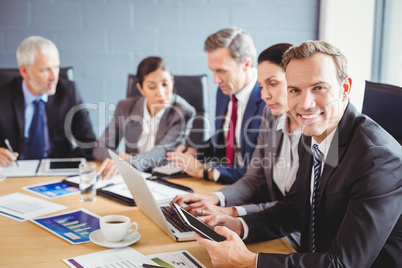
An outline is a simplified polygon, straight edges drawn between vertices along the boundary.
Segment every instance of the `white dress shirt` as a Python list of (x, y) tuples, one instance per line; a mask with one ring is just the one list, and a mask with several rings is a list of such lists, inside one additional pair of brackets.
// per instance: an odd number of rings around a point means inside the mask
[(281, 149), (275, 162), (273, 166), (273, 179), (278, 188), (281, 192), (284, 197), (290, 189), (294, 182), (299, 168), (299, 163), (298, 146), (301, 134), (301, 129), (299, 128), (293, 132), (289, 132), (288, 117), (286, 113), (283, 113), (280, 117), (277, 123), (276, 131), (282, 130), (283, 134)]
[(143, 111), (142, 130), (141, 137), (138, 142), (138, 152), (141, 153), (147, 152), (154, 148), (155, 144), (156, 136), (158, 129), (160, 121), (166, 109), (166, 108), (163, 109), (153, 116), (151, 116), (148, 110), (147, 105), (147, 100), (145, 97)]

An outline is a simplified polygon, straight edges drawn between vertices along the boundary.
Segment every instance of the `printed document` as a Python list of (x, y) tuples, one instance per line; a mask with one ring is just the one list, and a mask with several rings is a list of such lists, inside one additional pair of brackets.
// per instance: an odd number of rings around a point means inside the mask
[(9, 218), (19, 221), (23, 221), (31, 219), (51, 213), (59, 211), (68, 208), (62, 205), (51, 202), (27, 195), (18, 192), (7, 195), (0, 196), (0, 214)]
[(142, 268), (144, 263), (162, 267), (177, 268), (175, 267), (184, 268), (204, 268), (206, 267), (193, 256), (187, 250), (163, 253), (144, 256), (142, 254), (130, 247), (126, 247), (124, 248), (120, 248), (107, 250), (66, 259), (62, 259), (66, 264), (73, 268), (97, 268), (120, 267)]

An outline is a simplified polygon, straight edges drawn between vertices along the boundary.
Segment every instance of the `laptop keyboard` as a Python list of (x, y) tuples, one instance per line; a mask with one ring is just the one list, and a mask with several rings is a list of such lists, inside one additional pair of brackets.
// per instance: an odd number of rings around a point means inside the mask
[(184, 225), (179, 217), (175, 211), (167, 206), (165, 207), (161, 207), (161, 209), (167, 221), (171, 224), (177, 229), (181, 232), (191, 232), (191, 229)]

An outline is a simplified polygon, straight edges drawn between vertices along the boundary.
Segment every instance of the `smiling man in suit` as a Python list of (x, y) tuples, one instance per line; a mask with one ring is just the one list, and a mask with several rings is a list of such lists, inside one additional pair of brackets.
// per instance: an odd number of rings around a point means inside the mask
[[(214, 83), (219, 85), (216, 98), (215, 134), (199, 148), (188, 148), (180, 145), (175, 152), (168, 153), (169, 160), (174, 161), (174, 165), (180, 166), (190, 176), (226, 184), (232, 183), (244, 176), (257, 142), (258, 131), (265, 103), (261, 99), (260, 88), (257, 83), (256, 60), (256, 50), (250, 35), (240, 28), (230, 27), (219, 31), (211, 35), (206, 39), (204, 48), (208, 55), (208, 67), (213, 71)], [(204, 164), (197, 160), (196, 156), (202, 159)]]
[[(349, 101), (352, 81), (347, 74), (347, 60), (339, 49), (324, 41), (308, 41), (288, 49), (283, 59), (288, 87), (288, 105), (293, 116), (298, 120), (303, 132), (299, 146), (299, 171), (295, 182), (288, 195), (274, 206), (256, 214), (251, 214), (241, 218), (232, 218), (228, 216), (209, 216), (202, 218), (209, 226), (225, 225), (214, 228), (217, 232), (227, 237), (227, 241), (219, 243), (210, 241), (197, 236), (199, 243), (206, 247), (216, 267), (397, 267), (401, 267), (402, 229), (402, 150), (397, 141), (376, 123), (368, 117), (359, 113)], [(247, 242), (279, 238), (297, 229), (301, 229), (301, 252), (287, 255), (283, 254), (253, 253), (247, 250), (240, 237)]]
[[(81, 157), (92, 158), (92, 148), (95, 144), (96, 138), (94, 134), (87, 110), (80, 107), (82, 100), (75, 87), (75, 83), (64, 79), (59, 79), (60, 62), (58, 49), (52, 41), (39, 36), (32, 36), (24, 39), (17, 50), (17, 60), (21, 76), (0, 87), (0, 106), (2, 110), (0, 114), (0, 166), (9, 166), (16, 157), (20, 159), (37, 159), (50, 158)], [(7, 149), (4, 143), (4, 139), (9, 139), (11, 145), (16, 153), (14, 155)], [(73, 138), (79, 146), (74, 149)]]

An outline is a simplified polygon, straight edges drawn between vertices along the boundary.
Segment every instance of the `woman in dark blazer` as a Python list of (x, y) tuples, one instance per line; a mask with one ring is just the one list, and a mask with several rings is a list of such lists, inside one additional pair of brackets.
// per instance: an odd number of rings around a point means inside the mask
[(138, 81), (136, 85), (142, 96), (123, 100), (118, 103), (114, 116), (103, 134), (99, 140), (97, 146), (93, 152), (94, 158), (99, 161), (103, 161), (98, 171), (104, 177), (110, 177), (118, 172), (112, 160), (109, 158), (108, 149), (116, 150), (120, 142), (124, 137), (125, 147), (125, 152), (120, 152), (119, 155), (122, 159), (130, 161), (139, 171), (149, 171), (153, 168), (161, 164), (165, 158), (167, 151), (174, 150), (178, 145), (183, 144), (191, 129), (194, 116), (195, 116), (195, 109), (182, 98), (173, 93), (173, 77), (170, 72), (168, 67), (163, 59), (159, 57), (147, 57), (139, 64), (137, 72), (137, 79)]

